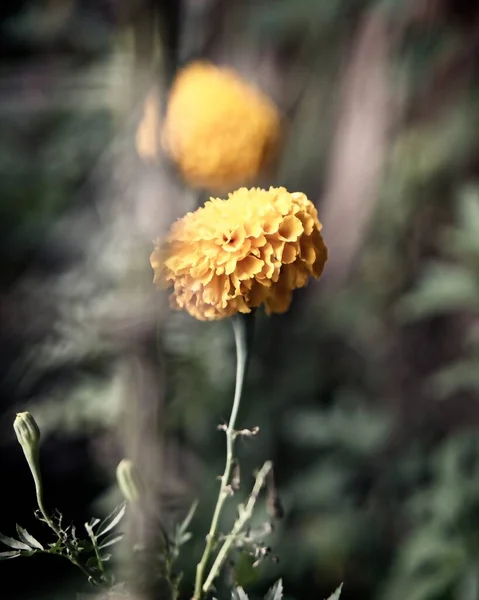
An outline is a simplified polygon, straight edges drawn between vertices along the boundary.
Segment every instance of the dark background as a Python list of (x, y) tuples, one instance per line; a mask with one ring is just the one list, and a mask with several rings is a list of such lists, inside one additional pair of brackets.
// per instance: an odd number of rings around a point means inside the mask
[[(103, 515), (115, 503), (114, 468), (123, 455), (134, 455), (150, 473), (149, 483), (160, 490), (167, 515), (182, 515), (193, 496), (202, 499), (193, 528), (200, 536), (185, 548), (185, 599), (189, 597), (193, 572), (216, 493), (215, 477), (222, 469), (224, 439), (215, 426), (228, 416), (234, 373), (233, 339), (228, 323), (198, 324), (185, 315), (169, 315), (152, 287), (149, 260), (151, 242), (170, 222), (204, 198), (181, 182), (163, 155), (145, 163), (135, 151), (135, 135), (146, 99), (153, 97), (161, 114), (169, 83), (179, 65), (200, 56), (232, 65), (270, 94), (287, 117), (285, 144), (277, 172), (259, 183), (304, 191), (317, 204), (330, 257), (324, 277), (296, 294), (293, 306), (285, 316), (259, 317), (254, 352), (240, 415), (240, 426), (260, 426), (258, 437), (238, 444), (244, 482), (266, 458), (274, 459), (277, 485), (286, 513), (270, 541), (279, 563), (265, 563), (245, 586), (254, 597), (281, 575), (289, 598), (325, 598), (343, 580), (345, 599), (418, 600), (479, 598), (479, 178), (479, 10), (474, 2), (451, 0), (360, 0), (152, 1), (23, 0), (1, 2), (0, 66), (0, 396), (2, 509), (0, 531), (12, 536), (17, 522), (39, 536), (48, 536), (34, 519), (34, 488), (11, 426), (16, 411), (30, 409), (43, 429), (42, 461), (47, 503), (81, 526), (93, 514)], [(0, 562), (3, 598), (74, 598), (84, 584), (69, 565), (49, 556)], [(162, 481), (156, 478), (158, 447), (164, 452)]]

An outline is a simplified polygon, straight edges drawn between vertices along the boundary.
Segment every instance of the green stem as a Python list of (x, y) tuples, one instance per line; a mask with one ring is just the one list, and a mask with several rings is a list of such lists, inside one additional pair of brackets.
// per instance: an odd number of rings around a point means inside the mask
[(209, 589), (217, 576), (227, 557), (232, 545), (246, 524), (252, 517), (255, 504), (259, 494), (265, 482), (267, 476), (272, 467), (272, 463), (268, 461), (263, 466), (256, 476), (255, 483), (246, 505), (240, 507), (238, 519), (235, 522), (232, 530), (225, 540), (218, 554), (201, 590), (206, 593)]
[(45, 521), (57, 536), (59, 540), (63, 542), (70, 552), (70, 554), (66, 557), (87, 576), (88, 580), (92, 581), (94, 585), (101, 586), (101, 582), (98, 582), (94, 575), (75, 558), (75, 550), (49, 516), (44, 504), (43, 495), (43, 487), (40, 473), (37, 467), (38, 463), (38, 456), (36, 456), (31, 452), (24, 450), (25, 456), (34, 480), (37, 504), (40, 511)]
[(34, 480), (37, 504), (41, 513), (45, 521), (60, 539), (61, 538), (61, 534), (59, 530), (55, 525), (49, 516), (45, 508), (43, 498), (43, 487), (40, 475), (36, 466), (38, 463), (38, 458), (27, 452), (25, 452), (25, 456)]
[(95, 536), (90, 528), (88, 528), (87, 531), (89, 536), (92, 543), (99, 570), (100, 570), (103, 575), (105, 573), (105, 569), (99, 550), (96, 537)]
[(218, 497), (207, 538), (205, 548), (201, 559), (197, 566), (193, 600), (201, 600), (204, 575), (213, 547), (223, 506), (231, 492), (229, 484), (233, 464), (234, 454), (235, 426), (240, 404), (248, 352), (247, 324), (243, 315), (235, 315), (232, 319), (236, 348), (237, 361), (236, 368), (236, 378), (235, 391), (232, 409), (228, 425), (225, 431), (226, 435), (226, 460)]

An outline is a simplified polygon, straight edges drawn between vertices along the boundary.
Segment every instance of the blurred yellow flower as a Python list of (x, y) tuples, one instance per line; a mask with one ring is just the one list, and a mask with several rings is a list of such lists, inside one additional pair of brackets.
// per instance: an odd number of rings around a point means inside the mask
[(254, 308), (264, 305), (268, 314), (285, 312), (290, 306), (293, 290), (305, 286), (310, 276), (320, 277), (327, 259), (327, 249), (320, 234), (322, 226), (313, 203), (303, 193), (290, 193), (284, 188), (272, 188), (268, 190), (240, 188), (225, 199), (211, 198), (204, 206), (176, 221), (163, 243), (158, 240), (150, 259), (154, 274), (154, 283), (160, 286), (173, 286), (174, 291), (170, 298), (172, 308), (185, 310), (198, 320), (218, 320), (239, 312), (248, 313)]
[(273, 159), (279, 146), (281, 127), (281, 116), (276, 106), (268, 97), (245, 81), (232, 69), (218, 67), (205, 61), (195, 61), (177, 74), (170, 93), (162, 136), (162, 141), (165, 149), (177, 164), (184, 178), (191, 186), (223, 191), (252, 181)]

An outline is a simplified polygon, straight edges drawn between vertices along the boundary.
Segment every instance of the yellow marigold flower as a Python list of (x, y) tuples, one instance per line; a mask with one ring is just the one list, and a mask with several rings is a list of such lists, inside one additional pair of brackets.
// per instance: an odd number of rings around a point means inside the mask
[(239, 312), (246, 313), (263, 304), (268, 314), (285, 312), (290, 306), (293, 290), (305, 286), (309, 277), (320, 277), (327, 259), (327, 250), (320, 233), (322, 228), (314, 204), (302, 193), (290, 193), (284, 188), (272, 188), (268, 190), (240, 188), (225, 199), (212, 198), (202, 207), (175, 222), (163, 243), (158, 241), (150, 259), (154, 274), (154, 284), (172, 286), (175, 292), (170, 296), (172, 308), (185, 310), (199, 320), (218, 320)]
[(162, 135), (163, 146), (177, 164), (185, 180), (192, 186), (224, 191), (253, 180), (272, 159), (279, 144), (281, 125), (281, 117), (274, 103), (260, 91), (245, 81), (232, 69), (218, 67), (203, 61), (195, 61), (178, 73), (171, 90)]

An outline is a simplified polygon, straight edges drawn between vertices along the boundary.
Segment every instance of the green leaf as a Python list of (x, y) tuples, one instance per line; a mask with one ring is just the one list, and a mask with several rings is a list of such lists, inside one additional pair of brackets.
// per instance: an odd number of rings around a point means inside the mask
[(439, 315), (445, 315), (458, 310), (477, 310), (479, 306), (479, 286), (475, 274), (469, 269), (462, 266), (437, 263), (432, 263), (425, 272), (416, 289), (402, 299), (398, 305), (396, 311), (398, 317), (401, 321), (408, 322), (424, 318), (428, 318)]
[(387, 439), (391, 428), (391, 419), (383, 412), (367, 410), (362, 406), (343, 407), (339, 405), (328, 411), (323, 411), (308, 409), (299, 410), (286, 416), (286, 423), (285, 432), (294, 444), (313, 447), (322, 447), (326, 446), (341, 447), (351, 452), (355, 455), (372, 453), (378, 450)]
[(101, 549), (105, 548), (114, 544), (122, 540), (124, 536), (124, 533), (114, 533), (109, 535), (108, 535), (98, 547)]
[(21, 556), (21, 552), (17, 551), (8, 551), (4, 552), (0, 552), (0, 560), (7, 560), (13, 558), (17, 558), (15, 557)]
[[(417, 532), (409, 537), (404, 543), (399, 554), (397, 561), (397, 565), (404, 577), (413, 577), (425, 570), (434, 568), (438, 572), (450, 569), (460, 572), (467, 561), (467, 552), (462, 541), (456, 541), (449, 539), (434, 529), (430, 530), (422, 528)], [(447, 506), (451, 503), (447, 501)]]
[(237, 587), (232, 590), (231, 600), (248, 600), (248, 595), (247, 595), (242, 587)]
[(457, 587), (457, 598), (460, 600), (476, 600), (479, 596), (479, 575), (476, 564), (473, 561), (459, 581)]
[(479, 357), (473, 357), (450, 365), (442, 369), (431, 378), (431, 388), (433, 392), (437, 394), (440, 399), (444, 399), (452, 394), (464, 391), (479, 391)]
[(124, 515), (126, 510), (126, 503), (122, 503), (113, 510), (100, 524), (96, 533), (96, 536), (99, 537), (105, 534), (112, 529), (120, 522)]
[(61, 548), (62, 544), (61, 540), (57, 540), (56, 542), (50, 543), (48, 544), (49, 548), (48, 552), (52, 554), (56, 554), (60, 551), (61, 553)]
[(345, 16), (350, 8), (357, 4), (357, 0), (338, 1), (318, 2), (314, 0), (298, 0), (294, 2), (287, 0), (279, 0), (271, 5), (267, 4), (266, 8), (259, 7), (254, 12), (254, 18), (247, 24), (253, 33), (261, 32), (262, 36), (273, 36), (277, 39), (300, 32), (304, 35), (310, 35), (315, 31), (323, 31)]
[(282, 579), (279, 579), (270, 589), (267, 593), (265, 597), (265, 600), (281, 600), (283, 595), (283, 588)]
[(39, 550), (44, 550), (44, 548), (40, 542), (35, 538), (27, 531), (17, 524), (16, 526), (17, 532), (21, 540), (32, 548), (35, 548)]
[(457, 582), (457, 572), (450, 568), (446, 568), (430, 574), (426, 574), (418, 578), (404, 580), (402, 576), (400, 581), (393, 581), (392, 589), (388, 590), (384, 596), (393, 600), (403, 600), (406, 598), (409, 600), (432, 600), (445, 595), (452, 585)]
[(327, 600), (339, 600), (342, 590), (343, 584), (342, 582), (336, 589), (328, 598)]
[(102, 521), (98, 518), (92, 518), (88, 524), (91, 529), (94, 530), (92, 529)]
[(178, 538), (181, 540), (186, 532), (192, 520), (198, 506), (198, 502), (196, 499), (192, 504), (185, 518), (181, 524), (178, 529)]
[(354, 474), (351, 465), (347, 465), (337, 460), (332, 460), (328, 463), (319, 462), (311, 467), (303, 469), (301, 473), (293, 477), (288, 486), (282, 493), (282, 499), (287, 504), (291, 502), (298, 503), (302, 510), (315, 507), (316, 509), (333, 506), (339, 507), (347, 505), (349, 500), (346, 493), (346, 489)]
[(474, 259), (472, 267), (477, 267), (477, 259), (479, 252), (479, 187), (476, 185), (465, 185), (460, 192), (458, 202), (458, 225), (451, 229), (446, 229), (444, 240), (445, 246), (452, 255), (461, 259)]
[(459, 219), (461, 227), (471, 233), (476, 239), (479, 234), (479, 190), (477, 186), (465, 186), (461, 191), (459, 201)]
[(186, 532), (180, 537), (179, 541), (179, 545), (182, 545), (189, 541), (192, 537), (192, 533), (190, 532)]
[(4, 535), (0, 533), (0, 542), (1, 542), (7, 546), (17, 550), (31, 550), (30, 546), (24, 543)]
[(256, 583), (260, 576), (260, 570), (254, 566), (255, 561), (255, 557), (248, 553), (242, 552), (239, 556), (235, 563), (234, 570), (234, 580), (235, 584), (241, 587), (247, 587)]

